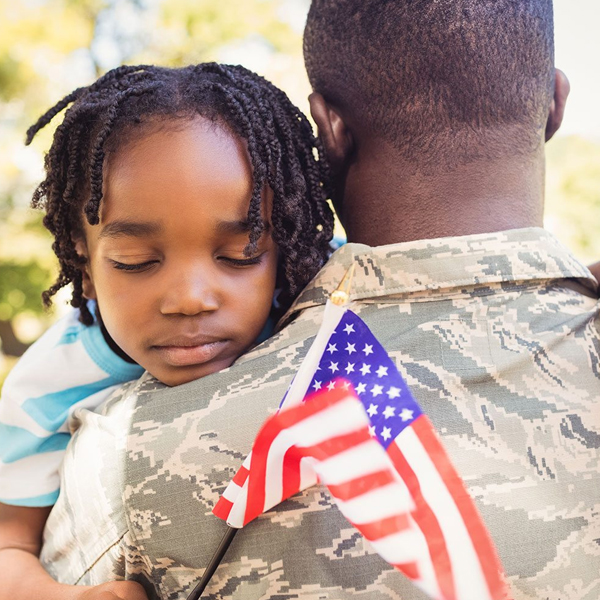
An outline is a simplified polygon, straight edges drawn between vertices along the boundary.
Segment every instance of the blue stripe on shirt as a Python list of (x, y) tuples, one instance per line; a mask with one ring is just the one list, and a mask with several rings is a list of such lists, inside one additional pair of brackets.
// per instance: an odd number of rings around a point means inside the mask
[(10, 505), (28, 507), (38, 507), (53, 506), (56, 502), (60, 491), (58, 490), (52, 492), (34, 497), (24, 498), (4, 498), (0, 497), (0, 502)]
[(80, 338), (86, 351), (98, 366), (114, 378), (118, 380), (114, 383), (121, 383), (139, 378), (144, 372), (144, 368), (135, 363), (128, 362), (114, 353), (105, 340), (100, 328), (97, 324), (82, 329)]
[(121, 382), (111, 377), (95, 382), (58, 391), (34, 398), (30, 398), (24, 401), (21, 407), (23, 411), (36, 421), (40, 426), (49, 431), (56, 431), (64, 423), (68, 416), (70, 409), (78, 402), (96, 393), (106, 389)]
[(48, 452), (61, 451), (65, 449), (71, 437), (69, 433), (63, 432), (55, 433), (48, 437), (41, 438), (20, 427), (13, 426), (0, 423), (0, 438), (4, 441), (0, 448), (0, 461), (6, 464), (12, 463), (21, 459), (34, 455)]
[[(72, 436), (61, 430), (74, 406), (93, 395), (98, 397), (86, 404), (92, 411), (108, 396), (101, 391), (119, 384), (136, 379), (143, 374), (144, 369), (138, 365), (127, 362), (112, 351), (104, 338), (97, 322), (88, 327), (76, 321), (77, 313), (73, 312), (58, 323), (27, 351), (19, 364), (19, 368), (9, 375), (0, 404), (0, 475), (5, 464), (12, 479), (2, 478), (2, 487), (9, 485), (14, 498), (0, 498), (0, 502), (22, 506), (51, 506), (56, 500), (59, 491), (47, 492), (47, 484), (41, 489), (32, 484), (32, 480), (49, 481), (49, 476), (55, 476), (55, 461), (29, 461), (20, 469), (20, 461), (51, 452), (62, 454)], [(8, 414), (26, 414), (49, 433), (39, 437), (32, 432), (26, 419), (19, 418), (22, 428), (1, 422), (14, 422), (14, 415), (7, 420)], [(23, 398), (22, 388), (32, 390), (32, 382), (35, 386), (34, 397)], [(64, 385), (66, 389), (47, 393), (49, 389), (56, 390), (57, 385)], [(79, 385), (70, 388), (74, 379)], [(29, 491), (33, 496), (27, 497)]]
[(70, 344), (79, 341), (83, 325), (76, 325), (65, 329), (56, 345)]

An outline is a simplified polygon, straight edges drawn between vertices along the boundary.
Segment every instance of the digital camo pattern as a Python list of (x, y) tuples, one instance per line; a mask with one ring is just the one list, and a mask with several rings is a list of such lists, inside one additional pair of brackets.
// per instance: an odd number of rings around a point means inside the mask
[[(224, 371), (178, 388), (165, 388), (149, 377), (111, 401), (104, 417), (95, 415), (87, 420), (104, 419), (106, 440), (94, 433), (101, 425), (85, 422), (74, 440), (64, 472), (66, 491), (50, 520), (44, 558), (61, 560), (51, 571), (63, 580), (91, 583), (125, 575), (143, 582), (152, 598), (184, 600), (210, 560), (227, 526), (210, 514), (215, 502), (243, 461), (262, 422), (276, 408), (318, 328), (324, 302), (353, 259), (357, 265), (351, 304), (391, 354), (422, 408), (432, 420), (484, 518), (497, 547), (516, 600), (597, 600), (600, 596), (600, 321), (595, 279), (548, 234), (538, 228), (492, 234), (414, 242), (378, 248), (349, 244), (338, 250), (314, 282), (301, 294), (279, 333)], [(299, 494), (240, 531), (204, 596), (213, 600), (364, 599), (424, 600), (424, 596), (382, 561), (342, 517), (323, 488), (316, 487)], [(89, 436), (104, 458), (95, 464), (77, 447)], [(108, 448), (110, 440), (119, 448), (129, 424), (126, 456)], [(97, 528), (110, 521), (119, 525), (99, 541)], [(81, 512), (91, 505), (91, 513), (82, 519)], [(110, 422), (112, 409), (121, 413)]]

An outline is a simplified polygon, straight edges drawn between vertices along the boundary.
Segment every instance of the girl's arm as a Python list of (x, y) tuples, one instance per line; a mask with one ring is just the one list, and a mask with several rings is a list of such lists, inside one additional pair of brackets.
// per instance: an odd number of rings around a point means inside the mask
[(596, 262), (588, 267), (596, 279), (600, 281), (600, 262)]
[(0, 595), (0, 600), (30, 600), (34, 598), (42, 598), (46, 600), (148, 600), (145, 592), (141, 585), (132, 581), (120, 581), (110, 582), (97, 586), (75, 586), (58, 583), (52, 579), (42, 566), (38, 558), (41, 545), (43, 528), (52, 507), (29, 508), (0, 504)]

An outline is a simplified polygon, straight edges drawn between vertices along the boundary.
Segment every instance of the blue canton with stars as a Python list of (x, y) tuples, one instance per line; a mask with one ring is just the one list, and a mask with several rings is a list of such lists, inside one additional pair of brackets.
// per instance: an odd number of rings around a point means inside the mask
[(399, 434), (423, 413), (392, 360), (367, 326), (356, 314), (348, 310), (330, 338), (325, 351), (309, 387), (309, 393), (327, 389), (332, 390), (335, 385), (341, 385), (335, 379), (342, 378), (350, 382), (368, 414), (371, 422), (370, 431), (386, 449)]

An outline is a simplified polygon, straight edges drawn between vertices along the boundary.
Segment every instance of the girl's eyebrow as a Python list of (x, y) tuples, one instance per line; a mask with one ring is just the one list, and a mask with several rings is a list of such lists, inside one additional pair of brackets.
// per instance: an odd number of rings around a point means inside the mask
[[(99, 239), (105, 238), (130, 237), (143, 237), (158, 234), (164, 229), (160, 222), (117, 220), (105, 225), (99, 233)], [(230, 234), (244, 234), (250, 231), (250, 223), (246, 220), (235, 220), (231, 221), (221, 221), (216, 224), (216, 228), (219, 233)], [(265, 232), (271, 231), (271, 224), (264, 220), (263, 227)]]
[(142, 222), (122, 220), (116, 220), (104, 226), (99, 235), (99, 239), (107, 237), (110, 238), (114, 238), (123, 236), (142, 237), (157, 234), (162, 230), (162, 225), (157, 222)]

